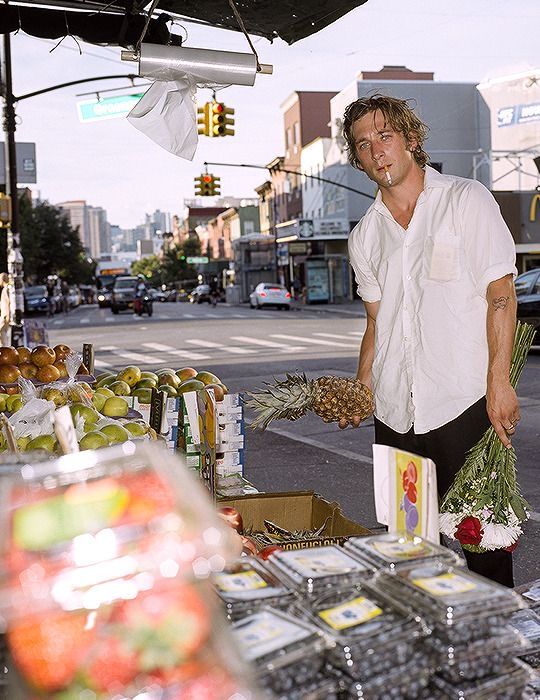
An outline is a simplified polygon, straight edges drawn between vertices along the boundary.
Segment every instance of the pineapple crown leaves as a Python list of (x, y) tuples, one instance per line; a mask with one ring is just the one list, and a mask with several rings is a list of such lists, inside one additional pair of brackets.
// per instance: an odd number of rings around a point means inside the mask
[(247, 394), (251, 397), (246, 402), (247, 406), (255, 411), (256, 416), (251, 425), (254, 429), (259, 428), (266, 429), (272, 420), (281, 419), (295, 420), (305, 414), (312, 404), (313, 381), (307, 379), (305, 373), (291, 374), (287, 372), (285, 381), (274, 378), (274, 382), (264, 382), (265, 388)]

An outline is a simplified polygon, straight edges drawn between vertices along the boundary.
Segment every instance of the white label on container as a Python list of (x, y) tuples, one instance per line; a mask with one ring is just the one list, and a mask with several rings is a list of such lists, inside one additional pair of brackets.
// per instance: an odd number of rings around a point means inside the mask
[(343, 604), (318, 612), (319, 616), (331, 627), (337, 630), (341, 630), (362, 624), (382, 614), (382, 609), (365, 597), (360, 596)]

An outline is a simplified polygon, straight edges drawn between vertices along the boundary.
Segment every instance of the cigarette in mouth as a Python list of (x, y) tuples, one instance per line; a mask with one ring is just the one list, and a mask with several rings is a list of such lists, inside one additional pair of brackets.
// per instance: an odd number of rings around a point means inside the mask
[(392, 185), (392, 178), (387, 166), (384, 166), (384, 171), (387, 181), (389, 185)]

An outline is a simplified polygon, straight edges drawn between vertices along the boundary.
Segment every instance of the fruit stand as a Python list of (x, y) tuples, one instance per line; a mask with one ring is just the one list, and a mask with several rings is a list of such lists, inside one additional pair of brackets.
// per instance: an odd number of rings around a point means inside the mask
[[(298, 700), (417, 698), (534, 698), (540, 654), (540, 581), (513, 592), (468, 572), (462, 559), (450, 550), (406, 532), (375, 534), (345, 516), (339, 505), (311, 492), (261, 493), (245, 479), (245, 402), (208, 370), (161, 368), (146, 373), (133, 365), (94, 376), (92, 346), (85, 346), (83, 355), (63, 345), (30, 349), (0, 348), (0, 421), (0, 494), (3, 506), (0, 618), (8, 650), (8, 700)], [(278, 400), (264, 404), (261, 423), (279, 417), (280, 404), (294, 405), (298, 416), (310, 408), (327, 420), (336, 420), (335, 392), (349, 393), (349, 413), (372, 410), (370, 395), (354, 381), (309, 381), (292, 374), (279, 386)]]

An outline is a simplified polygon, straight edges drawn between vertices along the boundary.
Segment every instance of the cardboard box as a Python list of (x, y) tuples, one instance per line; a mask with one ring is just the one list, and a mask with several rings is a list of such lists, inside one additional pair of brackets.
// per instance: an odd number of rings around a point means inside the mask
[[(326, 527), (320, 537), (306, 540), (283, 540), (278, 543), (284, 550), (335, 544), (342, 545), (350, 536), (365, 536), (372, 534), (370, 530), (344, 516), (338, 503), (329, 501), (311, 491), (296, 492), (268, 493), (257, 495), (251, 495), (219, 500), (218, 506), (231, 506), (237, 509), (243, 517), (244, 529), (253, 531), (253, 533), (265, 531), (264, 519), (268, 520), (290, 531), (301, 530), (317, 530), (327, 521)], [(267, 545), (253, 534), (253, 538), (261, 547)]]

